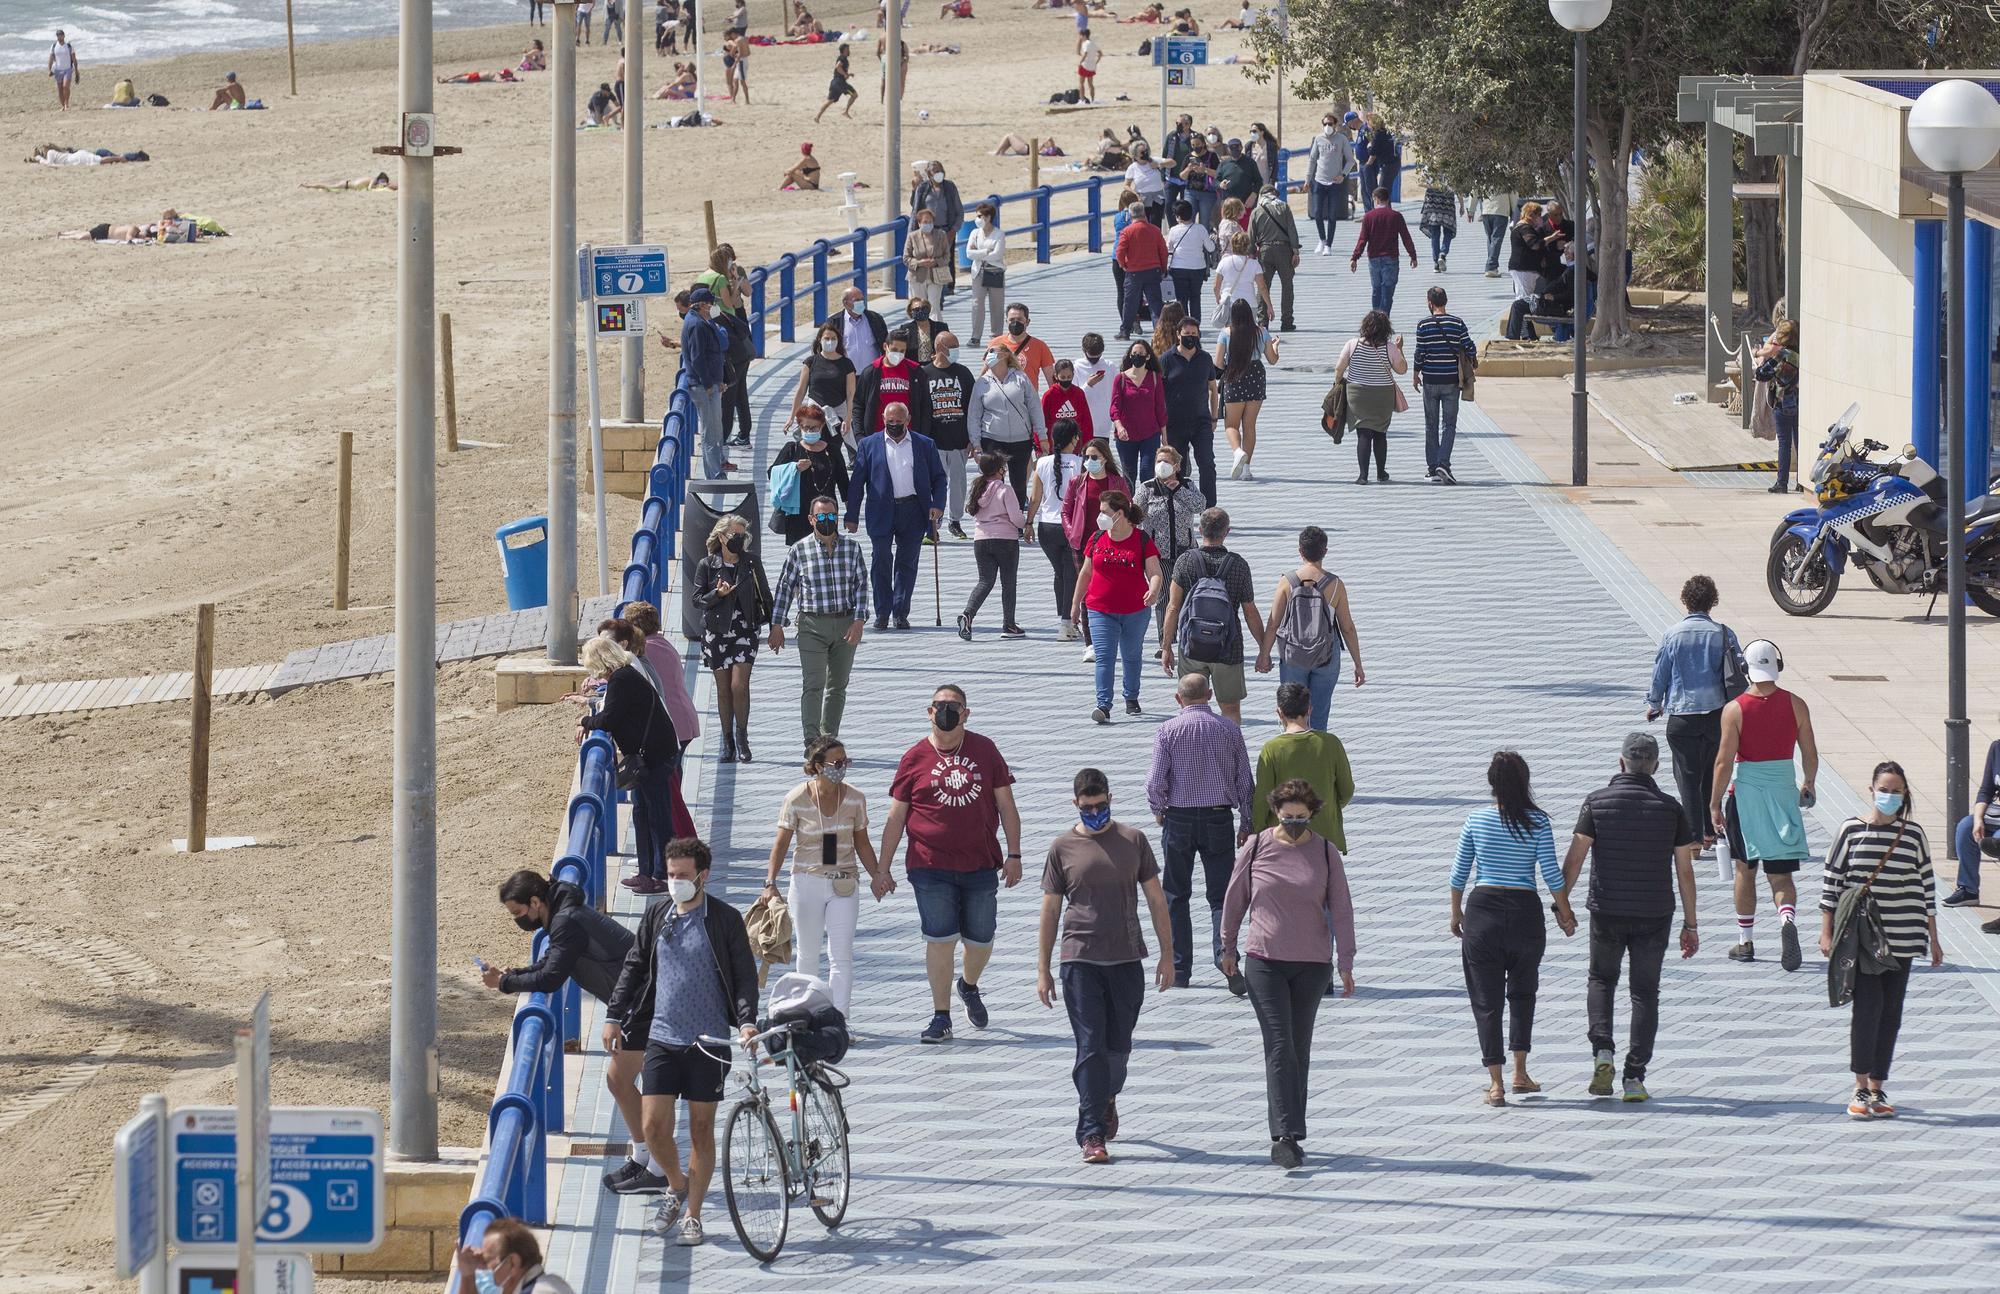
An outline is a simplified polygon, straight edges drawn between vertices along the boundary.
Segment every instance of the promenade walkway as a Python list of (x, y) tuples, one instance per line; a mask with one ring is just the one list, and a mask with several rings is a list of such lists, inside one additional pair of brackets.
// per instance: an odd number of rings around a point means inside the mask
[[(969, 544), (942, 548), (944, 629), (933, 629), (927, 570), (910, 633), (870, 635), (861, 647), (844, 735), (878, 827), (897, 756), (923, 733), (930, 689), (948, 679), (969, 690), (971, 727), (993, 738), (1015, 768), (1028, 860), (1022, 887), (1002, 893), (996, 956), (984, 979), (993, 1025), (936, 1048), (914, 1043), (930, 1011), (909, 887), (862, 910), (850, 1072), (856, 1183), (846, 1225), (830, 1234), (800, 1210), (781, 1261), (762, 1270), (735, 1243), (718, 1179), (706, 1211), (710, 1244), (680, 1250), (645, 1231), (646, 1203), (600, 1193), (603, 1159), (572, 1157), (563, 1166), (551, 1265), (580, 1290), (1488, 1290), (1990, 1290), (2000, 1122), (1990, 1103), (2000, 1039), (1993, 970), (1952, 965), (1915, 975), (1892, 1089), (1905, 1117), (1865, 1128), (1844, 1120), (1847, 1012), (1828, 1010), (1818, 957), (1792, 976), (1777, 968), (1775, 917), (1763, 918), (1764, 961), (1731, 963), (1728, 894), (1701, 865), (1702, 953), (1667, 965), (1651, 1104), (1590, 1101), (1584, 1007), (1586, 938), (1550, 934), (1533, 1055), (1544, 1096), (1488, 1110), (1446, 902), (1448, 864), (1463, 816), (1487, 799), (1482, 770), (1494, 748), (1518, 748), (1534, 766), (1536, 792), (1564, 840), (1580, 796), (1615, 772), (1619, 737), (1635, 724), (1656, 636), (1674, 609), (1534, 463), (1472, 406), (1462, 415), (1456, 490), (1422, 480), (1420, 412), (1400, 419), (1390, 442), (1391, 485), (1354, 486), (1352, 446), (1333, 448), (1318, 429), (1318, 407), (1340, 347), (1366, 306), (1366, 276), (1309, 254), (1300, 278), (1302, 331), (1287, 337), (1260, 428), (1259, 481), (1221, 486), (1262, 598), (1291, 562), (1298, 526), (1321, 524), (1355, 606), (1370, 683), (1336, 693), (1332, 722), (1352, 756), (1359, 793), (1347, 817), (1359, 939), (1356, 998), (1327, 1002), (1318, 1020), (1306, 1168), (1286, 1174), (1269, 1164), (1255, 1017), (1198, 961), (1195, 986), (1147, 1000), (1111, 1166), (1082, 1165), (1073, 1141), (1072, 1044), (1064, 1015), (1035, 1003), (1033, 961), (1041, 854), (1074, 821), (1068, 782), (1085, 763), (1108, 770), (1118, 816), (1140, 823), (1153, 726), (1173, 711), (1168, 681), (1152, 674), (1142, 718), (1090, 725), (1091, 669), (1053, 636), (1044, 562), (1023, 553), (1025, 643), (997, 640), (995, 610), (968, 646), (949, 627), (973, 576)], [(754, 898), (782, 793), (797, 781), (796, 654), (759, 662), (752, 765), (719, 766), (697, 746), (691, 785), (718, 863), (716, 892), (739, 905)], [(1109, 268), (1097, 257), (1013, 272), (1014, 290), (1060, 355), (1087, 329), (1114, 332)], [(759, 464), (779, 445), (797, 356), (781, 355), (755, 378)], [(1481, 278), (1470, 238), (1444, 281), (1477, 331), (1500, 309), (1505, 282)], [(601, 1089), (601, 1056), (592, 1050), (577, 1077), (577, 1136), (622, 1138)], [(1274, 675), (1256, 678), (1244, 710), (1252, 749), (1273, 732)], [(1430, 270), (1405, 270), (1395, 322), (1407, 334), (1419, 317)], [(1857, 800), (1831, 778), (1813, 826), (1817, 844)], [(1817, 871), (1801, 874), (1806, 929), (1816, 924)]]

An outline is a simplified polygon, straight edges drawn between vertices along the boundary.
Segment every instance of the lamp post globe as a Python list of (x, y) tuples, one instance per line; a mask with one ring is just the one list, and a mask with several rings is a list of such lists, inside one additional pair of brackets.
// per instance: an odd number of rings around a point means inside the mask
[(1608, 17), (1612, 7), (1612, 0), (1548, 0), (1549, 11), (1558, 24), (1571, 32), (1582, 33), (1594, 30)]
[(1938, 81), (1923, 92), (1908, 115), (1908, 138), (1913, 152), (1928, 169), (1945, 174), (1974, 172), (1985, 168), (2000, 150), (2000, 102), (1983, 86), (1960, 78)]

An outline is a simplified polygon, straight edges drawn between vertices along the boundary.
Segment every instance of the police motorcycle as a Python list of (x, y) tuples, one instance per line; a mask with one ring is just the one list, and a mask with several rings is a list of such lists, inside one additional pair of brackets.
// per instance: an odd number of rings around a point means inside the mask
[[(1819, 505), (1791, 511), (1773, 533), (1766, 567), (1767, 585), (1775, 603), (1786, 613), (1798, 616), (1816, 615), (1830, 605), (1850, 560), (1883, 592), (1932, 595), (1933, 603), (1947, 586), (1946, 555), (1947, 481), (1906, 445), (1901, 455), (1882, 463), (1866, 457), (1888, 446), (1852, 435), (1859, 407), (1855, 403), (1829, 428), (1810, 478)], [(2000, 499), (1990, 492), (1967, 504), (1967, 590), (1972, 602), (1989, 615), (2000, 615)]]

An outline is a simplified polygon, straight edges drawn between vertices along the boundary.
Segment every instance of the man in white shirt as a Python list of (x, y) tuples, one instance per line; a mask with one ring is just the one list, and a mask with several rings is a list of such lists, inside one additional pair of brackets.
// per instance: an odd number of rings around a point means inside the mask
[(858, 372), (864, 370), (881, 355), (886, 333), (886, 323), (879, 314), (867, 309), (865, 294), (859, 287), (851, 286), (842, 295), (843, 312), (841, 318), (844, 351)]
[(1085, 103), (1095, 102), (1094, 85), (1095, 74), (1102, 57), (1101, 49), (1091, 36), (1089, 29), (1085, 28), (1079, 34), (1078, 57), (1079, 101)]
[[(1116, 366), (1104, 358), (1105, 343), (1101, 335), (1090, 331), (1081, 338), (1082, 357), (1074, 361), (1074, 382), (1083, 388), (1091, 416), (1093, 429), (1109, 429), (1111, 425), (1111, 403)], [(1079, 454), (1084, 446), (1078, 445)]]
[(80, 83), (80, 66), (73, 46), (67, 42), (65, 32), (59, 28), (54, 35), (54, 42), (48, 57), (48, 73), (55, 80), (58, 93), (60, 110), (66, 111), (69, 107), (72, 83)]

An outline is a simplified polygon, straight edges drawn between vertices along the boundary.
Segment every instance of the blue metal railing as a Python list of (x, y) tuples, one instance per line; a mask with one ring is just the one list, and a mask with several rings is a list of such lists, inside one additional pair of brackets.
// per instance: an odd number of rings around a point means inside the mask
[[(798, 305), (808, 302), (814, 324), (829, 317), (829, 287), (857, 284), (865, 287), (871, 272), (893, 269), (895, 293), (899, 299), (908, 296), (908, 273), (900, 252), (908, 237), (911, 219), (907, 215), (833, 239), (820, 239), (802, 251), (789, 253), (747, 275), (750, 287), (748, 316), (756, 357), (766, 356), (766, 330), (775, 314), (780, 342), (790, 344), (797, 340)], [(996, 225), (1008, 236), (1031, 235), (1037, 264), (1049, 264), (1053, 254), (1052, 230), (1082, 224), (1084, 246), (1093, 253), (1104, 249), (1104, 224), (1116, 215), (1103, 210), (1103, 188), (1124, 183), (1123, 172), (1107, 172), (1069, 183), (985, 198), (996, 210)], [(1308, 150), (1294, 149), (1281, 151), (1276, 182), (1284, 193), (1303, 186), (1288, 180), (1288, 163)], [(1085, 210), (1060, 217), (1052, 215), (1056, 196), (1081, 193)], [(890, 233), (898, 253), (886, 260), (870, 261), (870, 241)], [(1006, 216), (1030, 203), (1031, 221), (1012, 228), (1007, 227)], [(806, 288), (799, 288), (797, 269), (802, 262), (811, 268)], [(851, 260), (851, 267), (834, 272), (830, 262), (843, 254)], [(1169, 185), (1177, 190), (1182, 182), (1170, 178)], [(776, 279), (775, 295), (769, 285)]]

